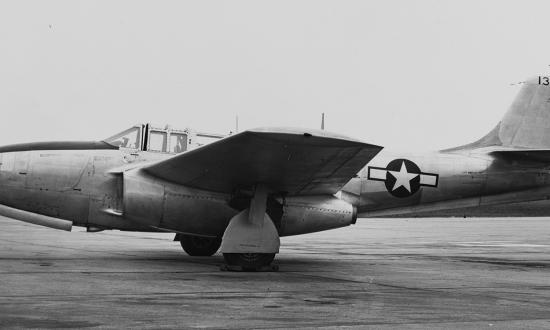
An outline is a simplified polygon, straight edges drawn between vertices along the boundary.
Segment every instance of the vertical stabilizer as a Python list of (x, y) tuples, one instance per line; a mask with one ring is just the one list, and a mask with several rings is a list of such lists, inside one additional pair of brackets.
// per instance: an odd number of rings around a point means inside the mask
[(455, 149), (464, 149), (494, 146), (498, 146), (537, 149), (546, 149), (550, 148), (550, 76), (536, 76), (525, 81), (520, 91), (509, 108), (503, 118), (495, 128), (485, 136), (476, 142)]
[(503, 145), (507, 146), (537, 148), (550, 148), (550, 82), (549, 77), (540, 76), (527, 80), (516, 98), (505, 115), (500, 125), (499, 137)]

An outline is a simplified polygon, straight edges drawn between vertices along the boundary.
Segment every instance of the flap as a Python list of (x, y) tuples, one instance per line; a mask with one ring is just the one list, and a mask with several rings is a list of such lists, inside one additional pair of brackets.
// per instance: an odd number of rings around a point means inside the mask
[(318, 130), (282, 129), (263, 128), (243, 132), (145, 167), (144, 170), (153, 175), (162, 179), (186, 186), (217, 192), (232, 192), (236, 189), (242, 188), (247, 189), (258, 183), (266, 184), (271, 190), (291, 195), (322, 194), (333, 194), (337, 192), (369, 162), (382, 148), (339, 135)]

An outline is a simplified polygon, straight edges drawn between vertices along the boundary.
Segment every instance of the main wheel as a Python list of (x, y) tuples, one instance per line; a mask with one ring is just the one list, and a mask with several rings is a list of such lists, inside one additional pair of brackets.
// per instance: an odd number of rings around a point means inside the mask
[(221, 238), (213, 238), (196, 236), (188, 235), (181, 235), (180, 239), (180, 243), (185, 252), (191, 256), (212, 256), (219, 248), (221, 244)]
[(235, 266), (239, 266), (243, 268), (243, 270), (256, 270), (262, 267), (269, 266), (274, 259), (275, 255), (274, 253), (224, 253), (223, 255), (225, 260), (228, 265)]

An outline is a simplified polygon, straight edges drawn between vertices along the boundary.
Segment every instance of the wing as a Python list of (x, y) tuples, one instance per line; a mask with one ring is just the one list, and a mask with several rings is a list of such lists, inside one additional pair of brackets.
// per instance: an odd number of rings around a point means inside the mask
[(231, 192), (239, 188), (248, 188), (257, 183), (265, 184), (274, 191), (287, 193), (291, 195), (322, 194), (332, 194), (337, 192), (369, 162), (382, 148), (339, 135), (317, 130), (279, 129), (269, 129), (263, 128), (243, 132), (145, 167), (143, 169), (152, 175), (162, 179), (186, 186), (217, 192)]

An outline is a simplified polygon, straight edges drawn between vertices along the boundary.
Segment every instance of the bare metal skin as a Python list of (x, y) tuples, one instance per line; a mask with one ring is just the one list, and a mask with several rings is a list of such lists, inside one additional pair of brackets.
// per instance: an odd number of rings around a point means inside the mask
[[(523, 87), (504, 117), (492, 131), (478, 141), (470, 144), (437, 152), (397, 154), (384, 150), (373, 159), (359, 174), (359, 178), (352, 179), (343, 189), (345, 198), (359, 207), (359, 217), (446, 217), (450, 216), (467, 217), (546, 216), (550, 215), (550, 190), (548, 186), (550, 179), (548, 163), (550, 155), (550, 89), (544, 77), (535, 77), (525, 82)], [(438, 174), (437, 187), (422, 187), (415, 193), (403, 198), (397, 198), (390, 193), (383, 182), (368, 179), (369, 167), (384, 167), (392, 160), (405, 158), (418, 165), (422, 172)]]
[[(87, 227), (89, 231), (112, 229), (139, 231), (165, 231), (177, 233), (186, 251), (203, 255), (213, 254), (221, 243), (225, 259), (235, 263), (234, 256), (250, 258), (236, 264), (247, 266), (262, 266), (269, 263), (279, 250), (279, 236), (302, 234), (350, 225), (359, 217), (443, 216), (546, 216), (550, 213), (547, 162), (550, 158), (550, 89), (542, 76), (528, 80), (503, 119), (487, 136), (472, 144), (432, 153), (393, 153), (376, 146), (325, 131), (286, 129), (258, 129), (236, 134), (204, 146), (197, 145), (199, 135), (186, 131), (137, 126), (102, 142), (51, 142), (15, 145), (0, 147), (0, 214), (24, 221), (67, 230), (73, 225)], [(265, 260), (249, 259), (253, 256), (268, 256)], [(208, 136), (217, 141), (220, 136)]]

